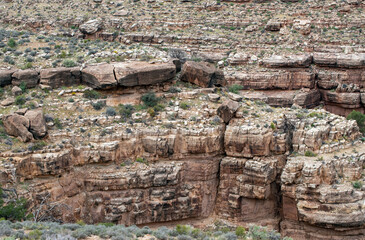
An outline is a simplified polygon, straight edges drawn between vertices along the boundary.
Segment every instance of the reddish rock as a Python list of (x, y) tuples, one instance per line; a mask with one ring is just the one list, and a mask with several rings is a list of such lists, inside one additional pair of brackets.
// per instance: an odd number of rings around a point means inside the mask
[(234, 75), (226, 77), (227, 81), (230, 85), (235, 84), (241, 85), (245, 89), (266, 90), (279, 89), (288, 90), (306, 88), (314, 88), (315, 81), (315, 76), (312, 72), (308, 71), (294, 70), (295, 71), (283, 70), (284, 71), (270, 72), (244, 73), (235, 73)]
[(117, 86), (117, 80), (115, 79), (114, 72), (114, 66), (111, 64), (101, 64), (97, 65), (90, 65), (83, 69), (82, 72), (82, 82), (89, 86), (90, 86), (97, 89), (105, 89), (112, 88)]
[(19, 137), (23, 142), (27, 142), (33, 140), (33, 136), (28, 130), (30, 125), (29, 120), (29, 119), (23, 116), (16, 114), (12, 114), (3, 117), (3, 122), (5, 130), (8, 134), (12, 136)]
[(33, 135), (36, 138), (40, 138), (44, 137), (47, 133), (47, 128), (44, 116), (41, 108), (36, 110), (28, 110), (25, 114), (24, 116), (28, 119), (29, 119), (29, 130)]
[(145, 62), (132, 62), (128, 63), (114, 63), (115, 72), (115, 76), (119, 86), (125, 86), (129, 87), (134, 86), (151, 85), (168, 81), (172, 80), (176, 74), (176, 67), (172, 62), (166, 63), (155, 63), (153, 64)]
[(238, 102), (230, 100), (228, 100), (220, 106), (217, 110), (217, 115), (221, 117), (226, 124), (230, 121), (232, 117), (233, 117), (240, 106), (240, 105)]
[(203, 87), (212, 87), (216, 85), (218, 86), (222, 86), (226, 85), (224, 78), (223, 72), (221, 70), (217, 70), (214, 65), (204, 62), (199, 62), (187, 61), (184, 65), (182, 71), (180, 79), (183, 81), (189, 82), (197, 85)]

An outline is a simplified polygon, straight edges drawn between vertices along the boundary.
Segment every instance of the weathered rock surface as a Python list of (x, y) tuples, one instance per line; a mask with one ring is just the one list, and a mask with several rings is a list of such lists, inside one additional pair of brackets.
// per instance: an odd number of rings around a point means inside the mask
[(36, 138), (40, 138), (44, 137), (47, 133), (47, 129), (45, 119), (41, 108), (36, 110), (28, 110), (25, 114), (24, 116), (28, 119), (29, 119), (29, 130), (33, 135)]
[(12, 78), (13, 76), (12, 83), (12, 84), (18, 86), (23, 82), (25, 83), (27, 88), (31, 88), (36, 87), (39, 81), (39, 75), (37, 71), (36, 70), (32, 70), (28, 69), (30, 70), (19, 70), (13, 73)]
[(222, 104), (217, 110), (217, 115), (221, 117), (225, 123), (229, 123), (229, 122), (234, 116), (240, 105), (238, 102), (229, 100)]
[(148, 85), (152, 85), (158, 83), (160, 83), (171, 80), (175, 77), (176, 71), (176, 66), (172, 63), (156, 63), (152, 64), (145, 62), (136, 62), (132, 63), (118, 63), (114, 64), (115, 72), (115, 76), (117, 81), (120, 86), (125, 86), (132, 87), (130, 86)]
[(33, 140), (33, 136), (28, 130), (30, 125), (29, 120), (29, 119), (23, 116), (16, 114), (11, 114), (13, 115), (8, 115), (4, 117), (3, 118), (3, 122), (5, 130), (8, 134), (13, 136), (18, 137), (24, 142), (27, 142)]
[(0, 70), (0, 87), (3, 87), (11, 84), (12, 80), (12, 75), (14, 72), (14, 70)]
[(80, 25), (79, 29), (82, 33), (87, 34), (93, 34), (100, 30), (101, 30), (102, 26), (102, 22), (98, 19), (94, 19), (89, 21), (88, 21), (81, 25)]
[(212, 87), (216, 85), (221, 86), (222, 86), (226, 85), (222, 71), (218, 70), (212, 65), (208, 63), (203, 62), (199, 62), (187, 61), (184, 65), (182, 71), (180, 79), (183, 81), (189, 82), (197, 85), (201, 87)]
[(61, 68), (42, 69), (40, 72), (40, 84), (48, 85), (49, 86), (53, 88), (58, 88), (64, 86), (78, 85), (80, 82), (80, 76), (81, 76), (79, 68), (69, 68), (59, 67)]
[(117, 86), (117, 82), (114, 75), (114, 66), (110, 64), (101, 64), (97, 65), (92, 65), (88, 66), (82, 70), (82, 82), (94, 88), (99, 89), (105, 89), (112, 88)]

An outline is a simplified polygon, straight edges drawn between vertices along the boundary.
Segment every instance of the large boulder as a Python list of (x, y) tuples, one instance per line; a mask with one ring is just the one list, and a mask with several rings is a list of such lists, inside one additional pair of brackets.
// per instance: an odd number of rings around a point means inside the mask
[(13, 76), (12, 84), (16, 86), (18, 86), (23, 82), (25, 82), (27, 88), (31, 88), (36, 87), (39, 81), (39, 76), (38, 72), (34, 70), (29, 69), (27, 70), (19, 70), (13, 73), (12, 78)]
[(171, 80), (175, 77), (176, 73), (176, 66), (172, 62), (166, 63), (155, 63), (153, 64), (145, 62), (134, 62), (130, 63), (118, 63), (114, 64), (115, 70), (115, 75), (119, 86), (126, 86), (131, 87), (129, 86), (150, 85), (165, 82)]
[(14, 70), (0, 70), (0, 87), (3, 87), (11, 84), (12, 80), (12, 75), (14, 72)]
[(82, 82), (94, 88), (99, 89), (105, 89), (112, 88), (118, 85), (114, 75), (114, 66), (111, 64), (100, 64), (98, 65), (90, 65), (83, 69), (82, 72)]
[(33, 135), (36, 138), (40, 138), (44, 137), (47, 133), (47, 129), (45, 119), (43, 113), (41, 109), (37, 109), (35, 110), (28, 110), (25, 114), (24, 116), (29, 120), (29, 130)]
[(212, 64), (211, 64), (204, 62), (199, 62), (189, 61), (184, 64), (181, 75), (181, 80), (184, 81), (192, 83), (202, 87), (212, 87), (216, 85), (222, 86), (226, 85), (223, 72), (220, 70), (216, 69), (216, 67)]
[(28, 131), (30, 124), (30, 123), (29, 119), (23, 116), (16, 114), (12, 114), (10, 115), (4, 116), (3, 119), (4, 128), (7, 133), (12, 136), (18, 137), (24, 142), (32, 141), (33, 139), (33, 134)]
[(240, 105), (238, 102), (230, 100), (229, 100), (225, 102), (217, 109), (217, 115), (221, 117), (226, 124), (228, 123), (235, 114), (238, 109), (239, 109)]
[(63, 86), (67, 86), (76, 85), (80, 83), (80, 72), (79, 68), (71, 68), (59, 67), (61, 68), (56, 68), (42, 69), (40, 72), (40, 83), (46, 85), (47, 85), (53, 88), (57, 88)]
[(79, 29), (82, 33), (87, 34), (93, 34), (102, 29), (102, 23), (99, 19), (96, 19), (88, 21), (83, 24), (79, 26)]

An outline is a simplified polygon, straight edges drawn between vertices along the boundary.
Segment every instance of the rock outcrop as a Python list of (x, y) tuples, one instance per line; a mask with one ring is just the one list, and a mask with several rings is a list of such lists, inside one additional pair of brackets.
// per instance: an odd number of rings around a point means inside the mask
[(183, 66), (183, 67), (180, 79), (183, 81), (189, 82), (197, 85), (201, 87), (212, 87), (216, 85), (218, 86), (222, 86), (226, 85), (222, 71), (218, 70), (212, 65), (208, 63), (203, 62), (199, 62), (187, 61)]
[(18, 137), (24, 142), (27, 142), (33, 140), (33, 136), (28, 130), (30, 125), (29, 120), (29, 119), (23, 116), (16, 114), (11, 114), (13, 115), (8, 115), (4, 117), (3, 118), (3, 122), (5, 130), (8, 134), (13, 136)]

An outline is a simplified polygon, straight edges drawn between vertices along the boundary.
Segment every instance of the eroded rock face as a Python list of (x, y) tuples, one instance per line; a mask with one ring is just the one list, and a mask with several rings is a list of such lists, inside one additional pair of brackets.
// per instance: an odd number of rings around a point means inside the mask
[(98, 89), (105, 89), (112, 88), (118, 85), (114, 75), (114, 66), (110, 64), (100, 64), (98, 65), (92, 65), (88, 66), (82, 70), (82, 82), (83, 82), (92, 87)]
[(172, 63), (158, 63), (152, 64), (145, 62), (136, 62), (134, 63), (118, 63), (114, 64), (115, 70), (115, 74), (117, 81), (120, 86), (126, 86), (130, 87), (132, 86), (147, 85), (151, 85), (164, 82), (170, 80), (174, 78), (176, 73), (176, 66)]
[(28, 69), (30, 70), (19, 70), (13, 73), (12, 78), (13, 76), (12, 83), (12, 84), (18, 86), (23, 82), (25, 83), (27, 88), (31, 88), (36, 87), (39, 81), (39, 75), (37, 71), (36, 70), (32, 70)]
[(13, 115), (8, 115), (4, 117), (3, 118), (3, 122), (5, 130), (8, 134), (13, 136), (18, 137), (24, 142), (27, 142), (33, 140), (33, 136), (28, 130), (30, 125), (29, 120), (29, 119), (23, 116), (16, 114), (11, 114)]
[(88, 21), (81, 25), (80, 25), (79, 29), (82, 33), (87, 34), (93, 34), (100, 30), (101, 30), (102, 26), (102, 22), (98, 19), (94, 19), (89, 21)]
[(218, 70), (212, 65), (208, 63), (204, 62), (198, 62), (188, 61), (184, 64), (181, 75), (181, 80), (195, 84), (201, 87), (212, 87), (216, 85), (222, 86), (226, 85), (225, 82), (222, 71)]
[(3, 87), (11, 84), (12, 80), (12, 75), (14, 72), (14, 70), (0, 70), (0, 87)]
[(79, 68), (69, 68), (59, 67), (61, 68), (42, 69), (40, 72), (40, 84), (48, 85), (49, 86), (53, 88), (58, 88), (64, 86), (78, 85), (80, 82), (80, 76), (81, 76)]
[[(354, 188), (352, 184), (362, 179), (365, 154), (356, 122), (329, 113), (322, 109), (308, 110), (297, 106), (289, 109), (273, 108), (263, 103), (242, 99), (238, 102), (230, 100), (231, 94), (215, 94), (225, 103), (209, 102), (213, 89), (197, 89), (190, 92), (162, 93), (165, 98), (178, 98), (202, 103), (184, 111), (181, 107), (175, 111), (176, 103), (171, 106), (156, 119), (148, 122), (121, 123), (117, 117), (109, 119), (103, 116), (81, 118), (67, 129), (48, 131), (47, 142), (53, 143), (41, 150), (30, 150), (20, 153), (0, 153), (1, 157), (13, 159), (1, 166), (1, 182), (8, 185), (15, 174), (19, 181), (29, 184), (30, 192), (18, 191), (31, 200), (31, 206), (38, 206), (43, 196), (49, 196), (48, 202), (57, 205), (51, 216), (66, 222), (72, 222), (81, 219), (89, 223), (108, 222), (131, 225), (206, 218), (214, 214), (219, 219), (224, 219), (247, 227), (251, 224), (268, 226), (279, 230), (286, 235), (299, 238), (328, 239), (339, 236), (349, 239), (352, 233), (361, 236), (365, 220), (361, 212), (363, 197), (363, 188)], [(40, 112), (36, 110), (27, 110), (23, 119), (23, 127), (33, 132), (34, 136), (42, 132)], [(161, 115), (174, 114), (186, 120), (176, 123), (176, 127), (161, 123), (167, 119)], [(80, 127), (92, 126), (96, 130), (98, 125), (102, 125), (102, 135), (95, 130), (92, 135), (82, 134)], [(190, 120), (194, 110), (210, 120)], [(310, 89), (297, 92), (311, 94)], [(296, 100), (307, 101), (305, 96)]]
[[(364, 235), (364, 226), (365, 220), (361, 210), (364, 196), (364, 190), (361, 186), (357, 188), (352, 187), (352, 183), (360, 180), (362, 172), (364, 157), (363, 148), (359, 152), (349, 151), (345, 152), (340, 156), (333, 154), (329, 156), (327, 154), (319, 160), (314, 158), (296, 157), (298, 158), (289, 158), (281, 177), (282, 183), (284, 224), (282, 225), (283, 233), (292, 235), (295, 239), (321, 238), (328, 239), (361, 239), (356, 236)], [(323, 226), (325, 229), (318, 230), (318, 226)]]
[(29, 118), (29, 130), (33, 135), (36, 138), (40, 138), (44, 137), (47, 133), (47, 129), (45, 119), (41, 108), (37, 110), (29, 110), (25, 113), (24, 118), (25, 116), (28, 120)]

